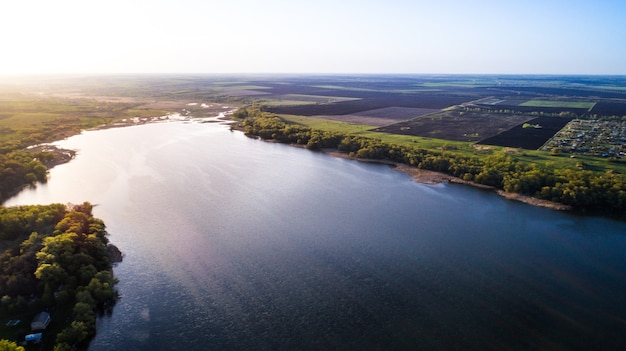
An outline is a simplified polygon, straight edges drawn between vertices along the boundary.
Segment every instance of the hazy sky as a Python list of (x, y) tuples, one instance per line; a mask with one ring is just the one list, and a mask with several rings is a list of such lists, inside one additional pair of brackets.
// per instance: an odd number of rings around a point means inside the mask
[(312, 0), (308, 1), (286, 0), (14, 0), (0, 4), (0, 74), (47, 73), (395, 73), (485, 73), (576, 74), (626, 74), (626, 0), (483, 0)]

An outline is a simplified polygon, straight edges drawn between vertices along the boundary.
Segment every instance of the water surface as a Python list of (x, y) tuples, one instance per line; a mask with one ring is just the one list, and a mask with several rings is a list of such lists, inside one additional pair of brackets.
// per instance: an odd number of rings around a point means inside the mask
[(408, 176), (381, 165), (363, 164), (292, 147), (252, 140), (221, 125), (177, 122), (86, 132), (59, 144), (79, 151), (75, 161), (51, 169), (49, 182), (9, 200), (6, 205), (60, 202), (93, 202), (95, 215), (105, 221), (112, 241), (125, 253), (125, 260), (115, 268), (122, 297), (111, 316), (102, 318), (90, 350), (197, 350), (392, 349), (396, 350), (617, 349), (626, 344), (626, 224), (600, 218), (585, 218), (505, 200), (493, 194), (464, 186), (415, 184)]

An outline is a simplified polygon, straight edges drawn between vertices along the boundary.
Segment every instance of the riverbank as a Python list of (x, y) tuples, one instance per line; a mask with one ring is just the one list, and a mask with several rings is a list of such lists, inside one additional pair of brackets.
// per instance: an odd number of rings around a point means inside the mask
[[(235, 109), (229, 106), (218, 104), (207, 104), (207, 109), (203, 111), (211, 115), (216, 114), (215, 116), (207, 117), (198, 117), (184, 108), (181, 113), (175, 112), (163, 116), (143, 117), (137, 117), (129, 119), (125, 119), (97, 127), (89, 130), (97, 130), (135, 126), (154, 123), (160, 123), (178, 121), (197, 121), (201, 123), (208, 123), (227, 122), (231, 121), (230, 116)], [(26, 149), (31, 152), (47, 152), (53, 154), (52, 158), (43, 162), (48, 170), (54, 167), (71, 161), (76, 155), (76, 150), (62, 149), (50, 143), (31, 146)], [(59, 140), (70, 137), (75, 134), (63, 134)]]
[[(506, 192), (493, 187), (461, 179), (444, 173), (421, 169), (397, 162), (387, 160), (367, 159), (352, 157), (348, 154), (334, 149), (323, 149), (322, 152), (332, 156), (364, 162), (387, 164), (395, 170), (405, 173), (411, 176), (414, 181), (424, 184), (433, 185), (443, 183), (461, 184), (485, 190), (491, 191), (507, 199), (545, 208), (562, 211), (571, 211), (572, 207), (564, 204), (536, 198), (531, 196)], [(97, 129), (104, 129), (125, 127), (153, 123), (158, 123), (172, 121), (183, 121), (198, 120), (202, 122), (208, 122), (201, 118), (190, 116), (184, 116), (178, 113), (174, 113), (169, 115), (156, 117), (130, 119), (98, 127)], [(31, 150), (50, 152), (54, 154), (54, 159), (46, 163), (46, 167), (49, 169), (55, 166), (71, 161), (76, 155), (76, 151), (57, 148), (56, 146), (47, 144), (48, 145), (39, 145), (31, 148)], [(211, 117), (211, 122), (231, 122), (231, 130), (235, 130), (243, 132), (241, 125), (232, 120), (230, 116), (234, 110), (228, 110), (224, 112), (227, 106), (220, 106), (221, 111), (218, 116)], [(304, 148), (304, 145), (290, 144), (292, 146)], [(272, 140), (264, 140), (270, 142), (277, 142)]]
[(521, 194), (507, 192), (492, 187), (461, 179), (444, 173), (421, 169), (400, 163), (386, 160), (362, 159), (354, 157), (336, 150), (326, 149), (323, 152), (332, 156), (364, 162), (384, 164), (390, 165), (393, 169), (410, 175), (414, 181), (424, 184), (433, 185), (443, 183), (447, 183), (460, 184), (491, 191), (509, 200), (517, 201), (535, 206), (547, 208), (562, 211), (571, 211), (572, 207), (570, 206)]
[[(443, 183), (461, 184), (493, 192), (509, 200), (517, 201), (535, 206), (561, 211), (569, 211), (573, 210), (572, 206), (566, 205), (556, 202), (541, 199), (523, 194), (511, 193), (489, 186), (466, 180), (440, 172), (421, 169), (395, 161), (376, 159), (368, 159), (353, 157), (346, 153), (333, 149), (322, 149), (321, 151), (331, 156), (363, 162), (386, 164), (392, 167), (396, 170), (408, 174), (418, 183), (433, 185)], [(245, 133), (242, 123), (233, 123), (230, 130), (236, 130)], [(291, 146), (302, 148), (306, 148), (306, 145), (290, 143)], [(261, 139), (268, 142), (280, 142), (280, 141), (269, 139)]]

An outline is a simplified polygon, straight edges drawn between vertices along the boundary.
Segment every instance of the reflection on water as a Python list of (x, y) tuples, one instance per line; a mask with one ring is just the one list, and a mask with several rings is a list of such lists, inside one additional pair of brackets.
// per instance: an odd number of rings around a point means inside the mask
[(582, 218), (507, 201), (492, 194), (461, 186), (417, 184), (384, 166), (361, 164), (291, 147), (252, 140), (216, 124), (168, 123), (90, 132), (63, 141), (62, 146), (79, 150), (76, 160), (52, 170), (49, 183), (22, 193), (7, 204), (89, 201), (97, 205), (94, 213), (106, 222), (112, 241), (127, 255), (115, 271), (122, 296), (111, 317), (102, 318), (90, 350), (329, 349), (613, 349), (626, 343), (626, 258), (626, 224), (595, 218)]

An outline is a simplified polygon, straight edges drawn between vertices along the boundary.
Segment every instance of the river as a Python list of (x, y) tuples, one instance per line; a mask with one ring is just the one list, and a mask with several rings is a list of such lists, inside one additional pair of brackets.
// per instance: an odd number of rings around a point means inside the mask
[(92, 202), (95, 215), (105, 221), (111, 240), (126, 256), (115, 268), (121, 298), (110, 316), (101, 317), (90, 350), (360, 350), (619, 349), (626, 343), (626, 223), (595, 217), (583, 217), (510, 201), (488, 192), (453, 184), (423, 185), (383, 165), (365, 164), (292, 147), (250, 139), (217, 123), (171, 122), (85, 132), (56, 144), (78, 151), (75, 160), (51, 169), (48, 183), (21, 192), (4, 205)]

